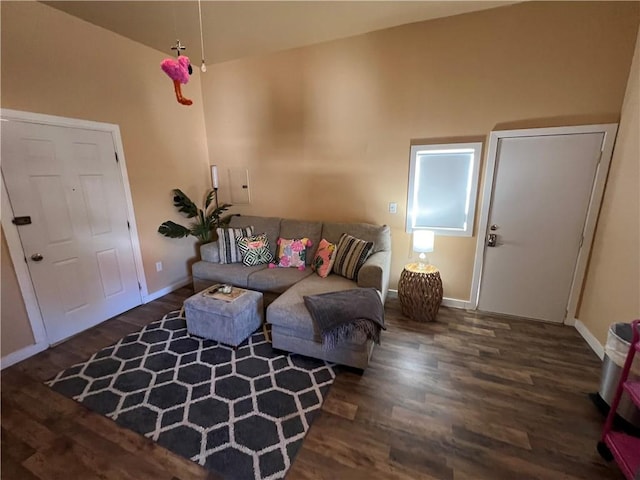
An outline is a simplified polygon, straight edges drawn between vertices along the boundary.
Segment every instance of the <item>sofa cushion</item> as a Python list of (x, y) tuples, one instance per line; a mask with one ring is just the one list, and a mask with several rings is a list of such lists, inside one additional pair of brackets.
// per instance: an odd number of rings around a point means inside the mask
[(342, 223), (326, 222), (323, 224), (322, 237), (332, 243), (338, 243), (343, 233), (368, 241), (373, 242), (373, 252), (384, 251), (391, 251), (391, 242), (390, 227), (386, 225), (377, 225), (362, 223)]
[[(267, 322), (292, 330), (297, 335), (303, 338), (320, 340), (319, 335), (316, 331), (315, 325), (304, 303), (303, 296), (358, 288), (356, 282), (331, 273), (326, 279), (315, 275), (308, 276), (294, 285), (277, 298), (267, 309)], [(293, 269), (280, 269), (279, 272), (300, 272)], [(308, 269), (304, 273), (311, 274)]]
[(219, 250), (218, 243), (219, 242), (215, 241), (201, 245), (200, 249), (201, 259), (208, 262), (216, 263), (220, 263)]
[(373, 242), (363, 240), (344, 233), (341, 237), (336, 248), (335, 259), (333, 267), (333, 271), (337, 274), (352, 280), (357, 280), (359, 270), (371, 254), (373, 247)]
[(253, 227), (249, 226), (248, 227), (236, 228), (216, 228), (218, 239), (217, 243), (219, 251), (219, 259), (221, 264), (230, 264), (242, 262), (242, 256), (238, 244), (238, 240), (243, 237), (253, 235)]
[(289, 239), (306, 237), (311, 241), (311, 245), (306, 250), (306, 266), (310, 265), (316, 251), (321, 238), (322, 228), (322, 223), (287, 219), (282, 219), (280, 227), (280, 237)]
[(295, 284), (313, 273), (308, 269), (303, 271), (292, 268), (268, 268), (256, 272), (249, 275), (247, 287), (254, 290), (266, 292), (282, 293)]
[(280, 235), (280, 228), (281, 218), (275, 217), (245, 216), (232, 216), (230, 222), (230, 227), (237, 228), (241, 227), (254, 226), (253, 233), (258, 234), (265, 233), (269, 242), (269, 250), (275, 259), (276, 254), (277, 240)]
[(274, 259), (269, 249), (269, 243), (266, 234), (263, 233), (258, 235), (243, 237), (238, 240), (238, 244), (242, 257), (242, 263), (247, 266), (252, 266), (268, 264)]
[(192, 267), (192, 273), (194, 278), (210, 280), (212, 284), (217, 282), (222, 283), (228, 283), (239, 287), (250, 288), (248, 285), (248, 279), (251, 274), (264, 269), (267, 269), (267, 265), (261, 265), (249, 267), (241, 263), (229, 264), (219, 264), (203, 261), (198, 261)]

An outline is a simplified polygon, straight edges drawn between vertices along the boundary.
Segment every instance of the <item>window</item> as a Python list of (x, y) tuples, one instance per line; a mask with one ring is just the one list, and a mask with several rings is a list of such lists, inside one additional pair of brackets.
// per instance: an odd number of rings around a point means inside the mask
[(415, 145), (411, 147), (410, 171), (407, 212), (407, 231), (411, 232), (415, 229), (429, 229), (440, 235), (463, 236), (472, 236), (475, 210), (482, 143), (432, 145)]

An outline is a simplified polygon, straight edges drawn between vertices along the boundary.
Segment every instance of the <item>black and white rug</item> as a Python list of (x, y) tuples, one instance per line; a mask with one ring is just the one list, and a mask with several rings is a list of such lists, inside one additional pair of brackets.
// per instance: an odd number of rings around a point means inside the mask
[(163, 446), (229, 479), (275, 479), (284, 477), (298, 450), (335, 377), (331, 364), (299, 356), (274, 352), (261, 331), (256, 332), (236, 350), (212, 341), (188, 336), (185, 320), (175, 311), (97, 353), (87, 361), (64, 370), (46, 384), (53, 389), (114, 420), (119, 424), (146, 436)]

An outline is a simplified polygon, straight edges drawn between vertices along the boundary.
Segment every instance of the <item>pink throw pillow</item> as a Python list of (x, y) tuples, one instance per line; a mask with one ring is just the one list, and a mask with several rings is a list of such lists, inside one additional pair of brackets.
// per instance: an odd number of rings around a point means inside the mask
[(278, 249), (277, 262), (269, 265), (270, 268), (281, 267), (287, 268), (290, 267), (294, 267), (303, 270), (305, 269), (306, 253), (306, 248), (311, 246), (312, 242), (307, 237), (299, 239), (290, 239), (278, 238)]
[(328, 276), (331, 271), (335, 258), (336, 245), (331, 243), (324, 239), (322, 239), (319, 244), (318, 249), (311, 265), (312, 270), (316, 272), (320, 277), (325, 278)]

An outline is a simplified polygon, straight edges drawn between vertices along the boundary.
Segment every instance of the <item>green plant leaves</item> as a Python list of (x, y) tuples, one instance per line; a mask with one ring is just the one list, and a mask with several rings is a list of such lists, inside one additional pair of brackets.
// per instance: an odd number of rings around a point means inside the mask
[(181, 238), (189, 236), (191, 234), (191, 230), (183, 226), (171, 221), (167, 221), (162, 223), (158, 229), (158, 232), (165, 236), (172, 238)]
[(214, 190), (210, 190), (207, 195), (206, 197), (204, 211), (208, 210), (209, 207), (217, 194)]
[(195, 217), (198, 213), (198, 209), (196, 205), (190, 200), (190, 198), (179, 189), (173, 189), (174, 196), (173, 200), (174, 206), (178, 208), (181, 213), (185, 213), (188, 218)]
[(221, 223), (220, 219), (222, 213), (229, 209), (232, 205), (228, 204), (225, 203), (214, 209), (208, 214), (208, 221), (212, 222), (216, 224), (216, 227), (220, 225)]
[(193, 222), (191, 225), (190, 233), (197, 238), (203, 243), (209, 243), (212, 239), (212, 231), (213, 233), (212, 227), (209, 223)]
[(178, 189), (173, 189), (173, 202), (175, 207), (188, 218), (195, 218), (188, 228), (171, 221), (166, 221), (158, 228), (158, 232), (163, 235), (172, 238), (181, 238), (192, 235), (199, 239), (202, 243), (207, 243), (212, 241), (214, 237), (214, 229), (219, 226), (228, 224), (231, 216), (221, 217), (222, 213), (229, 209), (232, 205), (226, 203), (211, 209), (213, 203), (215, 204), (217, 191), (209, 190), (205, 198), (204, 209), (198, 208), (185, 193)]

